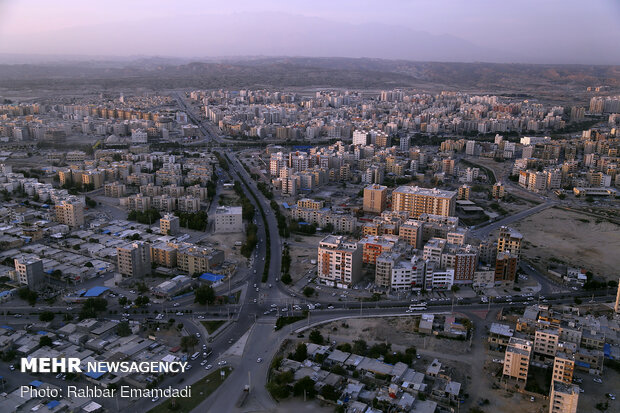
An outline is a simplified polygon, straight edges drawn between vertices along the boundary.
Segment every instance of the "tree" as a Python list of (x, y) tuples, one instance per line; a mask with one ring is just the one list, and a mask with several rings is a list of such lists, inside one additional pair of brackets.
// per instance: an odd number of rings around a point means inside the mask
[(89, 268), (93, 268), (95, 266), (91, 263), (93, 262), (88, 261), (90, 262), (86, 262), (84, 265), (84, 266)]
[(129, 326), (128, 322), (124, 321), (126, 322), (121, 322), (117, 325), (116, 330), (116, 334), (122, 337), (128, 336), (131, 334), (131, 330)]
[(296, 348), (294, 353), (293, 353), (291, 358), (296, 361), (300, 362), (304, 361), (307, 357), (307, 347), (305, 343), (299, 343)]
[(288, 285), (289, 284), (291, 284), (292, 280), (292, 279), (289, 273), (287, 272), (283, 274), (281, 278), (282, 282)]
[(44, 311), (46, 312), (42, 312), (39, 316), (40, 321), (47, 322), (51, 321), (54, 319), (55, 315), (53, 312), (49, 311)]
[(123, 306), (127, 305), (128, 301), (128, 298), (124, 296), (123, 297), (119, 297), (118, 301), (119, 305)]
[(309, 297), (311, 297), (315, 292), (314, 288), (310, 287), (311, 286), (306, 286), (303, 290), (303, 292), (304, 296)]
[(365, 355), (368, 349), (367, 343), (363, 340), (359, 339), (361, 340), (355, 340), (353, 343), (353, 347), (352, 351), (354, 354), (361, 355)]
[(134, 304), (139, 307), (143, 307), (144, 306), (150, 302), (150, 300), (148, 296), (144, 296), (140, 295), (134, 300)]
[(329, 384), (325, 384), (321, 389), (321, 393), (320, 391), (321, 396), (327, 400), (335, 401), (339, 398), (339, 394), (333, 386)]
[(315, 383), (309, 376), (305, 376), (294, 384), (293, 388), (293, 392), (295, 396), (300, 396), (305, 394), (307, 398), (312, 398), (316, 395), (316, 391), (314, 387)]
[(40, 347), (49, 346), (47, 347), (52, 347), (53, 343), (52, 339), (48, 336), (43, 336), (40, 338), (39, 345)]
[(320, 332), (320, 331), (315, 329), (309, 334), (309, 338), (310, 342), (315, 344), (322, 345), (324, 342), (324, 338)]
[(191, 335), (189, 336), (182, 336), (180, 344), (181, 346), (187, 353), (188, 349), (193, 349), (198, 344), (198, 340), (195, 336)]
[(206, 285), (202, 285), (195, 290), (195, 297), (194, 301), (202, 305), (215, 303), (216, 296), (215, 291), (211, 286)]

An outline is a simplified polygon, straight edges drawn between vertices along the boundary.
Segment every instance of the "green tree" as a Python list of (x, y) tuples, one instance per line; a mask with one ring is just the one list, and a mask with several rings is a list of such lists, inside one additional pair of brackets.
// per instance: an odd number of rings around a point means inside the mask
[(193, 349), (198, 344), (198, 340), (195, 336), (191, 335), (187, 336), (182, 336), (180, 344), (186, 353), (189, 349)]
[(211, 286), (203, 284), (195, 290), (195, 297), (194, 302), (198, 303), (202, 305), (215, 303), (216, 296), (215, 291)]
[(294, 353), (292, 354), (290, 358), (296, 361), (300, 362), (304, 361), (307, 357), (307, 347), (305, 343), (299, 343), (296, 348)]
[(312, 398), (316, 395), (316, 391), (314, 387), (315, 383), (309, 376), (306, 376), (301, 379), (297, 381), (293, 387), (293, 392), (295, 396), (301, 396), (305, 394), (307, 398)]
[(310, 287), (311, 286), (306, 286), (303, 290), (303, 292), (304, 296), (309, 297), (311, 297), (315, 292), (314, 288)]
[(324, 338), (322, 335), (319, 330), (315, 329), (309, 334), (309, 338), (310, 342), (315, 344), (322, 345), (324, 342)]
[(46, 346), (51, 347), (52, 347), (53, 343), (52, 339), (48, 336), (42, 336), (39, 341), (39, 346), (42, 347)]
[(124, 321), (126, 322), (121, 322), (117, 325), (116, 330), (116, 334), (122, 337), (128, 336), (131, 334), (131, 330), (129, 326), (128, 322)]
[(325, 384), (321, 389), (320, 394), (327, 400), (335, 401), (339, 399), (339, 394), (333, 386), (329, 384)]
[(55, 315), (53, 312), (49, 311), (44, 311), (46, 312), (42, 312), (39, 316), (39, 320), (44, 322), (48, 322), (53, 320), (55, 316)]

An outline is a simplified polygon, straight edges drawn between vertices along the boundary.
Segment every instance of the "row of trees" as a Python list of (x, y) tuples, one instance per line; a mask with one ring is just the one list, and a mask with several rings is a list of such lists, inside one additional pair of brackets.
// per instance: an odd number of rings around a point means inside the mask
[(199, 211), (195, 213), (183, 212), (178, 211), (174, 214), (179, 217), (179, 222), (180, 226), (186, 228), (199, 231), (202, 231), (206, 230), (208, 219), (207, 213), (204, 211)]
[(162, 217), (160, 213), (157, 209), (150, 208), (143, 212), (134, 210), (129, 212), (128, 216), (128, 220), (132, 221), (136, 221), (140, 223), (145, 224), (151, 225)]

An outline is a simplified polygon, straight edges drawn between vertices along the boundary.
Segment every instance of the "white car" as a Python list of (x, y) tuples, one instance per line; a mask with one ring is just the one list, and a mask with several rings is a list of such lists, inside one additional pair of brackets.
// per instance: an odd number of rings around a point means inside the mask
[(153, 402), (157, 402), (159, 399), (159, 397), (155, 396), (157, 397), (152, 398), (151, 402), (152, 401)]
[(184, 315), (183, 312), (177, 312), (176, 315), (179, 316), (183, 316)]
[(207, 360), (203, 360), (200, 364), (202, 366), (203, 366), (207, 364)]
[(227, 364), (228, 363), (224, 360), (222, 360), (218, 362), (219, 367), (220, 366), (223, 366)]
[(210, 370), (213, 366), (209, 364), (209, 366), (208, 364), (205, 368), (205, 370)]
[(258, 357), (260, 358), (257, 358), (257, 363), (261, 363), (262, 362), (262, 358)]

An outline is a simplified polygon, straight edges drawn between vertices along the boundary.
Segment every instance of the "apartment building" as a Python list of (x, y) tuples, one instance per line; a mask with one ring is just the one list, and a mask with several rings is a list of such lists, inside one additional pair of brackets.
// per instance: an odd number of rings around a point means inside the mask
[(431, 262), (435, 262), (439, 266), (441, 265), (442, 257), (445, 248), (447, 243), (446, 239), (438, 238), (431, 238), (425, 245), (423, 249), (423, 259)]
[(30, 256), (22, 255), (14, 258), (16, 281), (23, 285), (27, 285), (30, 289), (37, 290), (43, 286), (44, 282), (44, 275), (43, 262), (41, 259)]
[(372, 236), (367, 236), (359, 241), (358, 245), (362, 247), (363, 255), (363, 263), (368, 264), (375, 265), (377, 257), (383, 253), (391, 251), (394, 247), (398, 240), (395, 236), (380, 236), (376, 237)]
[(532, 342), (521, 338), (511, 337), (509, 340), (504, 359), (503, 372), (503, 377), (512, 379), (521, 382), (525, 385), (529, 369), (529, 365), (532, 349)]
[(192, 196), (186, 195), (176, 199), (177, 207), (179, 211), (190, 213), (196, 213), (200, 211), (200, 199)]
[(387, 251), (382, 253), (376, 258), (375, 275), (375, 284), (380, 287), (389, 288), (391, 287), (392, 271), (396, 264), (401, 260), (402, 256), (401, 252), (395, 251)]
[(544, 359), (547, 358), (551, 358), (555, 357), (558, 347), (560, 333), (557, 329), (540, 329), (535, 332), (534, 349), (534, 353)]
[(319, 210), (323, 208), (324, 208), (324, 201), (321, 200), (319, 201), (308, 198), (303, 198), (297, 201), (297, 208), (300, 208), (312, 210)]
[(412, 218), (417, 218), (424, 214), (431, 214), (443, 216), (453, 216), (455, 213), (455, 209), (457, 193), (453, 191), (449, 191), (436, 189), (423, 188), (415, 186), (401, 186), (392, 192), (392, 207), (393, 211), (407, 211)]
[(362, 259), (362, 247), (357, 244), (354, 240), (347, 239), (342, 236), (329, 235), (320, 242), (318, 248), (318, 279), (324, 284), (341, 288), (349, 288), (361, 279)]
[(124, 200), (128, 210), (133, 211), (131, 210), (139, 211), (143, 212), (151, 208), (151, 196), (145, 196), (139, 193), (140, 194), (131, 195)]
[(55, 211), (56, 221), (66, 225), (73, 229), (84, 225), (84, 203), (77, 200), (62, 200), (59, 204), (55, 205)]
[(222, 264), (224, 260), (224, 252), (207, 247), (200, 247), (191, 245), (193, 246), (188, 246), (180, 247), (177, 252), (177, 265), (179, 269), (190, 274), (200, 274), (211, 271), (213, 267)]
[(514, 282), (515, 280), (518, 266), (517, 257), (507, 251), (498, 253), (495, 262), (495, 284), (509, 284)]
[(579, 395), (580, 391), (578, 386), (573, 384), (568, 384), (554, 380), (551, 387), (550, 402), (549, 413), (577, 413)]
[(242, 232), (243, 228), (242, 207), (238, 206), (219, 206), (216, 210), (214, 217), (215, 231), (217, 233), (231, 233)]
[(363, 208), (364, 212), (374, 213), (379, 214), (386, 209), (387, 205), (387, 188), (388, 187), (376, 184), (371, 184), (364, 188), (363, 204)]
[(119, 198), (124, 197), (126, 193), (126, 185), (122, 183), (118, 182), (111, 182), (113, 183), (109, 183), (105, 184), (104, 188), (104, 192), (106, 197)]
[(503, 199), (505, 195), (505, 189), (504, 185), (500, 182), (496, 182), (492, 187), (492, 197), (495, 199)]
[(126, 244), (125, 246), (117, 247), (117, 260), (118, 270), (123, 276), (130, 277), (143, 277), (151, 273), (151, 253), (149, 244), (139, 241)]
[(571, 384), (572, 382), (575, 365), (575, 360), (573, 355), (562, 352), (557, 352), (554, 359), (552, 380), (562, 382), (566, 384)]
[(417, 249), (421, 248), (422, 244), (423, 236), (423, 228), (424, 224), (422, 222), (414, 220), (409, 220), (400, 226), (398, 234), (399, 239), (405, 240), (408, 244)]
[(169, 268), (173, 268), (177, 266), (177, 250), (178, 246), (177, 245), (161, 242), (156, 244), (152, 244), (150, 248), (151, 258), (152, 263), (161, 266)]
[(165, 214), (160, 220), (160, 233), (166, 235), (177, 235), (180, 231), (180, 218), (172, 214)]
[(499, 253), (508, 251), (509, 252), (518, 258), (520, 257), (521, 246), (523, 238), (523, 235), (511, 228), (505, 226), (501, 226), (499, 232), (497, 244), (497, 252)]

